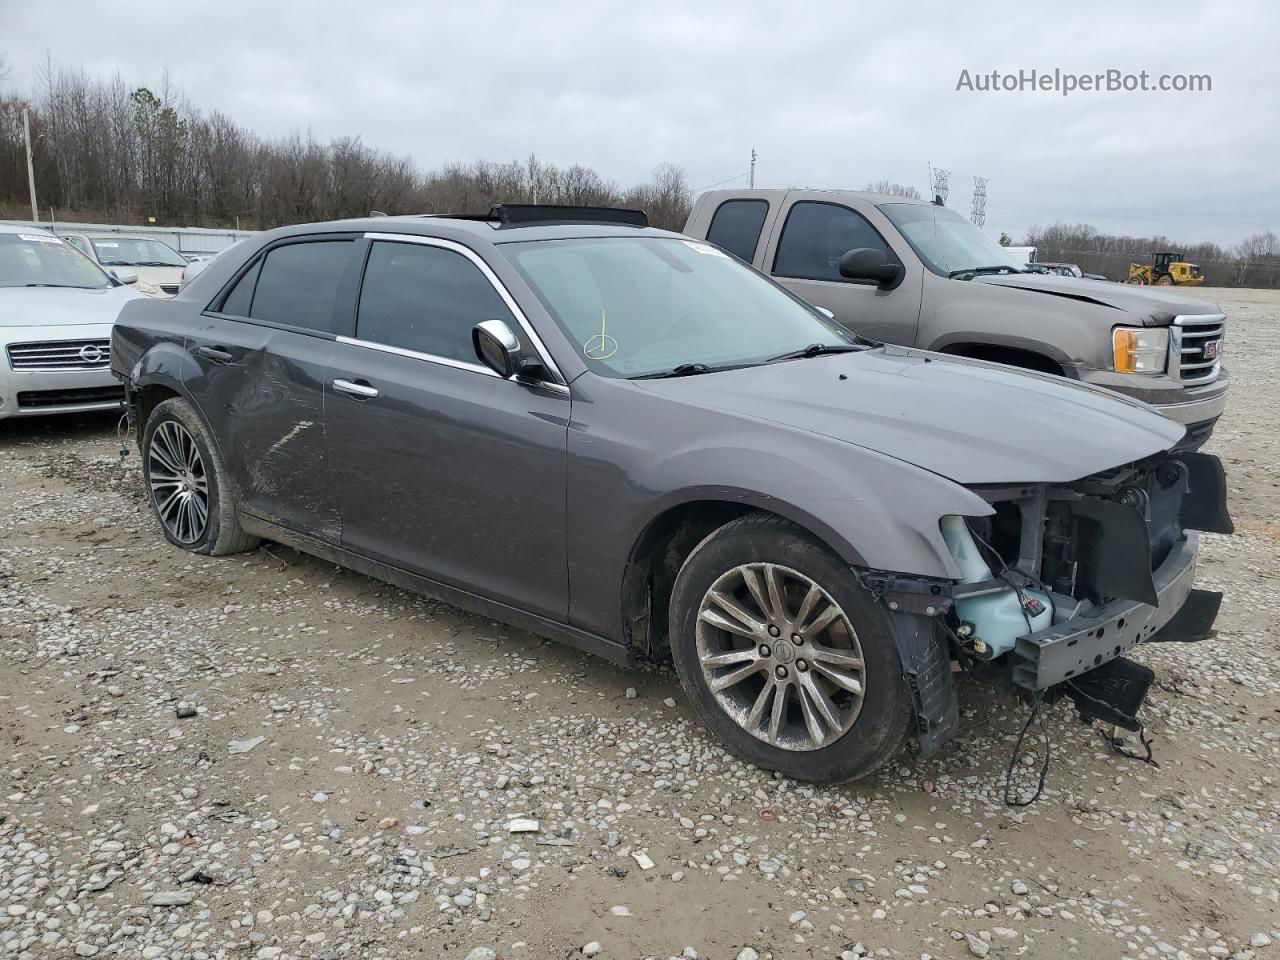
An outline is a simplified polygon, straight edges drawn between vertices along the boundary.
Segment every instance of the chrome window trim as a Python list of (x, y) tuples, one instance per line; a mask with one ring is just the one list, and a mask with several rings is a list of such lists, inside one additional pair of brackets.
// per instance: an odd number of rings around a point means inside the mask
[(425, 361), (469, 371), (500, 379), (498, 373), (480, 364), (474, 364), (442, 356), (424, 353), (377, 342), (339, 335), (335, 338), (338, 343), (366, 348), (413, 359)]
[[(437, 247), (459, 253), (475, 265), (491, 284), (514, 317), (534, 348), (545, 368), (554, 379), (536, 384), (559, 392), (568, 393), (567, 380), (554, 362), (542, 341), (515, 300), (486, 262), (475, 251), (460, 243), (441, 238), (409, 234), (366, 232), (363, 237), (368, 240), (419, 244)], [(338, 336), (338, 341), (385, 350), (394, 353), (458, 368), (481, 372), (502, 380), (497, 373), (479, 364), (471, 364), (453, 359), (389, 346), (359, 339)], [(357, 303), (356, 333), (359, 332)]]

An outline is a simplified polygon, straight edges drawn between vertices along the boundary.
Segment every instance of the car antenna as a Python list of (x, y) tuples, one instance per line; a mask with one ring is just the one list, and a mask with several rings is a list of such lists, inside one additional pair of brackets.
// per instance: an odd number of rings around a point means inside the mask
[(935, 194), (933, 201), (932, 201), (934, 205), (940, 206), (944, 206), (943, 197), (939, 194)]

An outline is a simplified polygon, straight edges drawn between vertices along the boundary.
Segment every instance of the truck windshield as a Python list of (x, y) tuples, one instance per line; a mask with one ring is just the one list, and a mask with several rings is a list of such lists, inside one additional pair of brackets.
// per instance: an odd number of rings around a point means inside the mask
[(0, 287), (68, 287), (92, 289), (104, 288), (112, 284), (107, 276), (86, 257), (52, 234), (33, 231), (29, 233), (0, 233)]
[(857, 348), (857, 338), (769, 280), (712, 245), (694, 240), (652, 237), (607, 237), (516, 242), (501, 245), (553, 318), (593, 371), (605, 376), (627, 378), (708, 373), (717, 370)]
[(184, 267), (188, 261), (162, 241), (152, 239), (130, 238), (118, 238), (104, 239), (90, 238), (100, 264), (111, 266), (167, 266)]
[(878, 205), (878, 209), (894, 224), (926, 266), (933, 272), (942, 276), (951, 276), (968, 272), (1023, 271), (1026, 267), (1005, 249), (960, 215), (936, 204), (899, 203), (890, 202)]

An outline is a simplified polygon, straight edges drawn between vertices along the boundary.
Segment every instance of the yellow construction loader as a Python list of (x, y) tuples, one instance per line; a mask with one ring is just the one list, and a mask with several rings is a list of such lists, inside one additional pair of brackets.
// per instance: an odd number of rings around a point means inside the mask
[(1145, 264), (1131, 263), (1126, 283), (1137, 285), (1201, 285), (1205, 283), (1205, 277), (1199, 265), (1184, 261), (1182, 252), (1161, 252), (1153, 254), (1154, 264)]

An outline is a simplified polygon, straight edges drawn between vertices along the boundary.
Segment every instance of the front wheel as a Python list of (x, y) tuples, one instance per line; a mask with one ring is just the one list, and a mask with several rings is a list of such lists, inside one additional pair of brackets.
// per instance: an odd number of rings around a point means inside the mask
[(911, 716), (910, 699), (885, 611), (858, 582), (850, 568), (800, 528), (775, 516), (755, 513), (724, 526), (705, 539), (687, 559), (674, 585), (671, 607), (671, 649), (677, 672), (701, 719), (730, 750), (754, 764), (814, 783), (839, 783), (867, 775), (888, 760), (901, 747)]
[(144, 425), (141, 446), (143, 474), (151, 505), (164, 534), (172, 544), (191, 552), (217, 556), (245, 551), (257, 546), (259, 539), (243, 531), (238, 521), (229, 478), (210, 433), (195, 409), (183, 398), (174, 397), (157, 404)]

